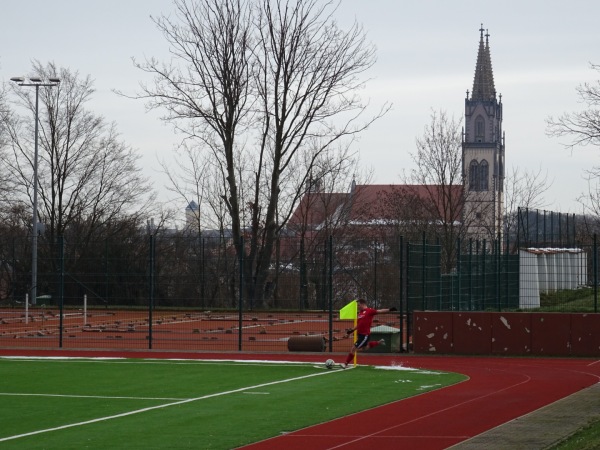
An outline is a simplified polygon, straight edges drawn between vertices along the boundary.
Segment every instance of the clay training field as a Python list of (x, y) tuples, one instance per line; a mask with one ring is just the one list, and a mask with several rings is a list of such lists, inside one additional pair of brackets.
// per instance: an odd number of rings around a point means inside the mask
[[(312, 342), (305, 350), (313, 350), (320, 337), (325, 342), (325, 350), (342, 351), (347, 351), (351, 344), (351, 339), (346, 336), (345, 329), (352, 325), (352, 321), (342, 321), (331, 317), (332, 333), (329, 335), (330, 318), (326, 312), (244, 312), (241, 317), (238, 312), (156, 311), (152, 313), (152, 329), (149, 325), (149, 315), (147, 310), (66, 310), (61, 318), (58, 310), (37, 308), (26, 312), (21, 309), (0, 309), (0, 347), (57, 348), (94, 348), (186, 350), (201, 351), (213, 350), (222, 351), (268, 351), (283, 352), (288, 350), (288, 339), (293, 338), (297, 341), (307, 337), (312, 338)], [(373, 326), (382, 325), (399, 326), (397, 315), (379, 315)], [(62, 338), (59, 331), (62, 327)]]

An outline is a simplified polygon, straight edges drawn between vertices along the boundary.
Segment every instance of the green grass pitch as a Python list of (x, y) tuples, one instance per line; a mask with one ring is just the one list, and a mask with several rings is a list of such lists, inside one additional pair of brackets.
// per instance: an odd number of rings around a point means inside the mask
[(103, 449), (194, 448), (227, 449), (247, 444), (459, 382), (466, 378), (461, 374), (413, 370), (397, 367), (380, 367), (362, 366), (349, 370), (327, 370), (323, 363), (293, 363), (180, 360), (4, 358), (0, 358), (0, 424), (0, 449)]

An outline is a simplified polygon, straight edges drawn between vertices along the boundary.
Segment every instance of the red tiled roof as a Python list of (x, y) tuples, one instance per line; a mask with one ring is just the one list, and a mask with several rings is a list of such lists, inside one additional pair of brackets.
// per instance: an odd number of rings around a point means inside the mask
[(349, 194), (337, 193), (310, 192), (304, 195), (295, 211), (288, 222), (289, 225), (300, 226), (304, 224), (315, 226), (324, 222), (326, 218), (334, 214), (339, 207), (344, 204)]
[[(315, 227), (323, 223), (327, 217), (331, 218), (336, 214), (344, 214), (346, 220), (356, 223), (362, 223), (383, 220), (397, 219), (398, 212), (393, 210), (394, 197), (399, 196), (403, 199), (415, 198), (433, 206), (437, 211), (432, 218), (436, 220), (443, 218), (447, 221), (459, 220), (461, 211), (462, 185), (453, 185), (449, 190), (437, 185), (356, 185), (352, 193), (309, 193), (304, 196), (289, 222), (290, 225), (300, 226), (304, 223), (310, 227)], [(444, 205), (449, 203), (442, 200), (443, 194), (452, 196), (453, 210), (444, 212)]]

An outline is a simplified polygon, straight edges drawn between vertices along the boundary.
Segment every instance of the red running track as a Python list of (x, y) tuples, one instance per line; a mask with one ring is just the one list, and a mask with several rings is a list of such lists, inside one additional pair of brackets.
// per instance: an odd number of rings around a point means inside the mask
[[(400, 448), (426, 450), (444, 449), (554, 402), (600, 381), (600, 359), (477, 357), (390, 355), (361, 355), (359, 363), (383, 365), (398, 364), (408, 367), (457, 372), (467, 375), (469, 379), (461, 383), (349, 416), (246, 446), (245, 450), (264, 450), (283, 449), (288, 450), (361, 449), (393, 450)], [(75, 356), (151, 358), (224, 359), (314, 361), (318, 356), (310, 354), (189, 353), (185, 352), (129, 351), (26, 350), (18, 349), (0, 349), (0, 355), (43, 356)]]
[(387, 405), (250, 445), (243, 449), (258, 450), (284, 449), (288, 450), (355, 449), (408, 449), (431, 450), (444, 449), (558, 400), (596, 383), (600, 380), (600, 361), (588, 359), (509, 358), (473, 357), (440, 357), (400, 356), (383, 358), (370, 355), (362, 357), (362, 364), (380, 364), (401, 363), (405, 366), (463, 373), (470, 377), (467, 381), (442, 389), (396, 402)]

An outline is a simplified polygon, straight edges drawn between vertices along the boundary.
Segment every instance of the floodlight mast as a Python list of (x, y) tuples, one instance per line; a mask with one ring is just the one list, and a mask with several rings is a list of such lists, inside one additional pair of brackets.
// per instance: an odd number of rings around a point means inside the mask
[(38, 145), (39, 123), (39, 87), (52, 87), (60, 84), (60, 79), (55, 77), (50, 78), (46, 81), (39, 77), (14, 77), (10, 79), (21, 87), (35, 87), (35, 117), (34, 156), (33, 204), (32, 227), (32, 265), (31, 274), (32, 278), (31, 287), (31, 304), (35, 306), (37, 297), (37, 267), (38, 245), (38, 217), (37, 213), (38, 207)]

